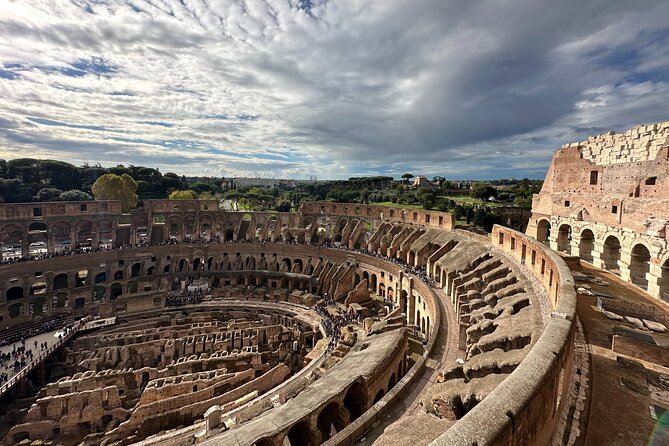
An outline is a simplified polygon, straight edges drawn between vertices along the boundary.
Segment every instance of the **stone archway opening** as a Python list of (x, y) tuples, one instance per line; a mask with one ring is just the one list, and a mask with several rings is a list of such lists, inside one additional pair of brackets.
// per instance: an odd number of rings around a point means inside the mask
[(305, 421), (300, 421), (290, 428), (287, 436), (291, 446), (311, 446), (312, 444), (310, 434), (310, 429), (309, 424)]
[(617, 237), (610, 235), (605, 240), (601, 260), (604, 268), (614, 274), (620, 275), (620, 268), (619, 264), (621, 252), (621, 244)]
[(348, 390), (344, 399), (344, 407), (349, 411), (350, 417), (350, 421), (352, 422), (361, 416), (366, 410), (367, 399), (362, 386), (359, 382), (355, 382)]
[(343, 428), (340, 415), (339, 405), (335, 402), (331, 402), (320, 413), (317, 420), (317, 427), (321, 433), (322, 443), (328, 440)]
[(393, 373), (390, 378), (389, 380), (388, 387), (389, 391), (395, 386), (396, 382), (397, 382), (395, 373)]
[(536, 237), (538, 241), (547, 244), (549, 240), (551, 227), (550, 222), (547, 220), (543, 219), (538, 221), (537, 226), (537, 237)]
[(563, 252), (567, 254), (571, 254), (571, 247), (572, 229), (570, 225), (564, 224), (559, 227), (558, 231), (557, 242), (557, 251)]
[(373, 402), (373, 404), (375, 404), (380, 400), (382, 399), (385, 394), (385, 393), (384, 389), (380, 389), (375, 396)]
[(591, 229), (586, 229), (580, 234), (579, 249), (579, 257), (583, 260), (587, 262), (592, 263), (593, 259), (594, 241), (595, 239), (594, 234)]
[(634, 284), (647, 291), (649, 282), (647, 276), (647, 275), (650, 270), (650, 261), (651, 257), (650, 252), (646, 246), (642, 244), (638, 244), (633, 247), (631, 254), (631, 259), (629, 267), (630, 273), (630, 281)]
[(401, 290), (400, 295), (400, 301), (399, 303), (403, 313), (407, 315), (408, 315), (408, 294), (406, 290)]

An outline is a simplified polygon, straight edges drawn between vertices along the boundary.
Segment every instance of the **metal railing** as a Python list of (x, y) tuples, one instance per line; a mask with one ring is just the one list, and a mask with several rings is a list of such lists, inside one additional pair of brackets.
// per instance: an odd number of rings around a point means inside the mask
[[(55, 351), (59, 348), (81, 330), (86, 329), (86, 325), (79, 325), (67, 331), (67, 333), (60, 337), (57, 342), (50, 346), (31, 361), (16, 374), (0, 387), (0, 397), (2, 396), (18, 382), (27, 376), (30, 372)], [(114, 317), (114, 319), (105, 321), (105, 323), (95, 327), (94, 328), (102, 327), (115, 324), (116, 320)]]

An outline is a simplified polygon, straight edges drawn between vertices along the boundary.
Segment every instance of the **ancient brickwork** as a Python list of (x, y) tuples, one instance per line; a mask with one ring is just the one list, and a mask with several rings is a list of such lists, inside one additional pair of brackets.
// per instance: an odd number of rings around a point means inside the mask
[[(61, 255), (65, 244), (59, 216), (48, 213), (25, 219), (1, 218), (0, 239), (30, 249), (35, 237), (47, 240), (47, 257), (5, 264), (0, 269), (0, 316), (3, 335), (65, 315), (66, 323), (76, 317), (120, 315), (121, 325), (90, 335), (79, 335), (69, 343), (59, 364), (69, 375), (45, 386), (25, 418), (16, 421), (6, 441), (42, 438), (97, 444), (193, 444), (197, 443), (258, 445), (350, 443), (395, 403), (406, 387), (422, 380), (431, 384), (421, 387), (422, 415), (436, 414), (455, 428), (479, 407), (521, 403), (495, 397), (509, 380), (520, 386), (517, 376), (528, 357), (561, 355), (530, 384), (541, 385), (542, 392), (523, 392), (522, 406), (544, 407), (560, 401), (559, 371), (569, 363), (571, 353), (562, 351), (572, 326), (569, 318), (560, 324), (562, 332), (546, 341), (542, 335), (550, 311), (559, 307), (568, 317), (569, 301), (560, 302), (569, 273), (559, 263), (517, 232), (496, 227), (492, 238), (453, 230), (450, 214), (337, 203), (305, 203), (298, 213), (243, 213), (219, 211), (216, 202), (155, 200), (128, 214), (113, 217), (110, 238), (95, 235), (95, 215), (86, 215), (85, 232), (79, 220), (68, 223), (73, 255)], [(548, 437), (556, 423), (554, 411), (546, 415), (540, 430), (515, 426), (502, 409), (498, 417), (487, 414), (508, 435)], [(335, 343), (321, 321), (324, 301), (337, 303), (327, 309), (342, 308), (359, 322), (337, 330)], [(454, 347), (461, 363), (431, 357)], [(435, 440), (447, 426), (442, 423), (428, 427)], [(194, 301), (187, 292), (202, 287), (205, 291)], [(441, 384), (428, 375), (436, 366), (441, 373)], [(456, 345), (442, 346), (445, 331)], [(5, 229), (18, 225), (20, 234)]]
[(653, 296), (669, 302), (669, 121), (659, 124), (639, 126), (618, 135), (611, 133), (590, 138), (582, 143), (567, 144), (555, 153), (542, 190), (533, 199), (532, 216), (526, 232), (541, 241), (546, 242), (555, 250), (576, 256), (601, 268), (609, 270), (644, 289)]

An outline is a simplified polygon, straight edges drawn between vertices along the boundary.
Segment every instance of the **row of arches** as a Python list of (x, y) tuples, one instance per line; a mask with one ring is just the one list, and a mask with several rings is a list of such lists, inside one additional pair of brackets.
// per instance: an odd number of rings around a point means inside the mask
[[(571, 255), (575, 255), (586, 262), (593, 263), (621, 277), (626, 268), (629, 274), (629, 281), (645, 290), (649, 290), (649, 274), (651, 270), (651, 262), (652, 256), (648, 247), (643, 243), (639, 242), (631, 245), (629, 262), (623, 263), (623, 247), (619, 238), (614, 235), (608, 235), (603, 241), (600, 253), (596, 253), (596, 237), (593, 231), (587, 228), (581, 230), (578, 235), (578, 244), (573, 243), (575, 235), (571, 225), (564, 223), (558, 226), (557, 236), (555, 238), (555, 247), (557, 251)], [(658, 281), (661, 298), (669, 293), (669, 258), (661, 266), (661, 274)], [(541, 242), (549, 244), (551, 233), (551, 225), (548, 220), (542, 219), (537, 222), (537, 239)], [(579, 252), (572, 252), (576, 245)], [(599, 256), (599, 263), (595, 260)]]

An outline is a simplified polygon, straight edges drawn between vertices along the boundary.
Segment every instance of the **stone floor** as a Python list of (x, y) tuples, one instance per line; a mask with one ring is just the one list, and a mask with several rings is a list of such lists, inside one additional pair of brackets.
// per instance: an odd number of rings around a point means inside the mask
[[(42, 351), (38, 345), (46, 341), (49, 347), (58, 342), (58, 334), (63, 333), (62, 329), (48, 332), (32, 337), (26, 338), (25, 343), (26, 350), (31, 349), (33, 354), (33, 361), (38, 361), (39, 354)], [(21, 371), (14, 372), (13, 368), (9, 366), (14, 361), (10, 361), (4, 366), (0, 365), (0, 373), (8, 373), (10, 379), (17, 373)], [(15, 346), (18, 347), (22, 344), (19, 342), (18, 342), (0, 347), (0, 352), (4, 354), (7, 353), (11, 353)], [(31, 363), (27, 362), (26, 368), (30, 367)], [(39, 344), (35, 347), (35, 341)]]
[[(410, 392), (398, 401), (393, 403), (393, 407), (382, 421), (373, 426), (356, 444), (360, 446), (381, 445), (406, 446), (420, 446), (429, 444), (452, 424), (451, 421), (440, 419), (428, 413), (420, 407), (420, 402), (426, 391), (436, 380), (439, 373), (456, 359), (459, 353), (457, 331), (443, 329), (438, 331), (435, 347), (427, 362), (423, 375)], [(448, 320), (455, 320), (455, 314), (452, 305), (446, 303), (451, 299), (441, 290), (436, 290), (441, 300), (440, 313), (443, 328), (447, 328)], [(411, 435), (406, 434), (411, 431)]]
[[(614, 352), (611, 348), (614, 328), (618, 326), (633, 327), (628, 323), (607, 319), (596, 307), (596, 297), (579, 294), (578, 301), (578, 313), (583, 325), (587, 341), (590, 345), (591, 357), (589, 409), (587, 423), (583, 423), (577, 445), (609, 445), (613, 446), (642, 445), (656, 446), (669, 444), (669, 426), (658, 424), (651, 418), (649, 407), (653, 402), (645, 372), (635, 364), (641, 363), (646, 369), (669, 375), (669, 368), (648, 361), (644, 361)], [(609, 284), (603, 285), (587, 282), (592, 291), (604, 291), (617, 299), (652, 305), (667, 316), (665, 320), (669, 321), (669, 306), (651, 297), (635, 286), (623, 281), (609, 272), (603, 271), (582, 262), (581, 269), (583, 273), (601, 278)], [(660, 346), (669, 344), (669, 333), (661, 334), (652, 334)], [(623, 382), (636, 383), (636, 385), (622, 385)]]

